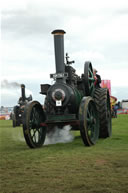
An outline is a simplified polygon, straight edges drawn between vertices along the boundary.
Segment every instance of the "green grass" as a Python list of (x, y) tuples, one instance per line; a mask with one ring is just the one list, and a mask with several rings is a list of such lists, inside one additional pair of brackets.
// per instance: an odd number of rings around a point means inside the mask
[(84, 146), (78, 131), (74, 132), (76, 137), (72, 143), (48, 145), (38, 149), (29, 149), (24, 140), (21, 127), (13, 128), (11, 121), (0, 121), (0, 193), (128, 193), (128, 115), (119, 115), (117, 119), (113, 119), (113, 133), (111, 138), (104, 139), (100, 139), (95, 146), (89, 147)]

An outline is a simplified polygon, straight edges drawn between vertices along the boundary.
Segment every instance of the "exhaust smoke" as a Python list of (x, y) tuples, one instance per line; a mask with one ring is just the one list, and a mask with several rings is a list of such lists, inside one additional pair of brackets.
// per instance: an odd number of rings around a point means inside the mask
[(16, 82), (8, 82), (8, 80), (3, 80), (1, 83), (1, 87), (4, 88), (11, 88), (12, 87), (13, 88), (22, 86), (18, 83)]
[[(2, 106), (9, 106), (11, 107), (16, 105), (17, 101), (21, 95), (21, 85), (23, 85), (15, 81), (9, 82), (9, 81), (5, 79), (1, 81), (0, 94), (1, 92), (1, 102)], [(25, 89), (26, 96), (28, 96), (33, 95), (32, 91), (28, 89)]]
[(69, 125), (67, 126), (65, 126), (61, 129), (57, 127), (56, 127), (51, 131), (48, 133), (47, 132), (46, 138), (44, 144), (45, 145), (52, 144), (61, 143), (65, 143), (72, 142), (74, 140), (74, 136), (73, 135), (70, 131), (71, 130), (71, 126)]

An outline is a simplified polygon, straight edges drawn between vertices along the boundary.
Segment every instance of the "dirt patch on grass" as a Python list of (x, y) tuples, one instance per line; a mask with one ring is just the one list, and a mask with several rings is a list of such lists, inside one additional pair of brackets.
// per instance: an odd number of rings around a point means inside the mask
[(107, 163), (107, 161), (102, 159), (98, 159), (97, 161), (96, 159), (96, 165), (99, 166), (106, 165)]

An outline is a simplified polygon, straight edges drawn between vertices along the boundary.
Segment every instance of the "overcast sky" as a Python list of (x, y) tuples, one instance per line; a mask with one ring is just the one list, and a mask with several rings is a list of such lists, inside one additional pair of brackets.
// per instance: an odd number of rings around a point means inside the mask
[[(40, 90), (40, 83), (53, 83), (49, 76), (50, 73), (55, 73), (54, 49), (53, 42), (53, 37), (50, 33), (55, 29), (63, 29), (67, 32), (64, 37), (65, 49), (65, 53), (68, 52), (71, 60), (75, 60), (75, 64), (72, 65), (76, 68), (76, 72), (80, 75), (84, 72), (84, 62), (89, 60), (98, 71), (102, 79), (107, 79), (111, 80), (112, 91), (112, 95), (119, 99), (117, 100), (128, 99), (128, 0), (74, 0), (60, 0), (24, 0), (20, 1), (16, 0), (4, 0), (2, 4), (1, 15), (1, 71), (0, 79), (2, 83), (1, 92), (1, 105), (8, 106), (15, 106), (20, 96), (20, 91), (19, 87), (11, 86), (11, 83), (16, 82), (20, 84), (23, 83), (26, 85), (26, 94), (32, 94), (34, 100), (39, 100), (42, 104), (44, 97), (39, 94)], [(10, 85), (2, 84), (6, 82)]]

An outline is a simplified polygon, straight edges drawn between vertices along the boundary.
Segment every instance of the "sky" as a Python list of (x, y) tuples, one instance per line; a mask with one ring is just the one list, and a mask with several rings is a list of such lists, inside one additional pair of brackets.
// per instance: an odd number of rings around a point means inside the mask
[[(96, 68), (102, 79), (111, 80), (112, 95), (116, 97), (120, 101), (123, 99), (128, 99), (128, 0), (75, 0), (77, 1), (69, 0), (24, 0), (20, 1), (16, 0), (4, 0), (1, 4), (1, 31), (0, 35), (1, 39), (0, 56), (0, 64), (1, 98), (0, 102), (2, 106), (15, 106), (21, 94), (19, 85), (23, 83), (26, 87), (26, 95), (32, 94), (33, 100), (37, 100), (43, 104), (44, 96), (40, 94), (40, 84), (46, 83), (53, 84), (53, 81), (48, 74), (55, 73), (55, 67), (54, 48), (52, 31), (56, 29), (63, 29), (66, 33), (64, 36), (64, 47), (65, 53), (68, 52), (71, 60), (75, 60), (75, 64), (73, 64), (77, 74), (80, 75), (84, 72), (84, 65), (85, 61), (91, 61), (93, 67)], [(15, 88), (14, 83), (18, 83)]]

